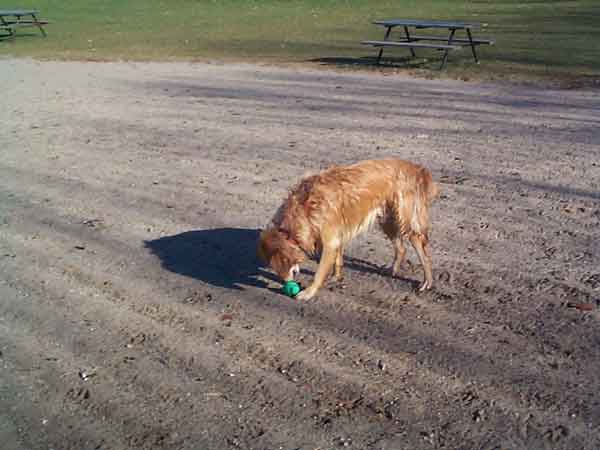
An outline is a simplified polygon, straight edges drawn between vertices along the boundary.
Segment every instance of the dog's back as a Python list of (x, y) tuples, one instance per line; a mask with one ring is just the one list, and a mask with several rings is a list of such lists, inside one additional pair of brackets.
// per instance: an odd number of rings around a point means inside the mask
[(402, 223), (402, 231), (408, 234), (412, 231), (427, 234), (428, 226), (428, 206), (438, 194), (439, 190), (428, 169), (406, 161), (394, 159), (364, 161), (348, 166), (335, 166), (316, 175), (305, 178), (292, 191), (290, 195), (298, 204), (303, 205), (301, 209), (314, 228), (319, 228), (321, 235), (326, 227), (339, 233), (343, 241), (347, 241), (366, 229), (378, 219), (393, 212)]

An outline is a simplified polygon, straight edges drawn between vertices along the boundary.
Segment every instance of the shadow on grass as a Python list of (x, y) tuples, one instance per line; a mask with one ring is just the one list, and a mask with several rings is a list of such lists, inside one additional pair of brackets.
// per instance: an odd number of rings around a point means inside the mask
[(393, 57), (384, 56), (378, 63), (376, 56), (344, 57), (337, 57), (324, 57), (309, 59), (308, 62), (341, 67), (354, 67), (366, 69), (389, 68), (424, 68), (433, 67), (432, 62), (437, 64), (438, 69), (441, 58), (429, 58)]
[(3, 41), (11, 42), (14, 40), (23, 39), (30, 40), (36, 38), (45, 38), (39, 31), (35, 32), (36, 31), (19, 31), (12, 34), (0, 34), (0, 42), (5, 42)]

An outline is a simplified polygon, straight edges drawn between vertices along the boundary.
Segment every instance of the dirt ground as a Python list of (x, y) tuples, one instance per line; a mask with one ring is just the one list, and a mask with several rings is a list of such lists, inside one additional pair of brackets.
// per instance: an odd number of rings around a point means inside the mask
[[(4, 450), (245, 449), (270, 450), (387, 449), (524, 450), (528, 449), (600, 449), (600, 92), (418, 79), (381, 73), (342, 73), (314, 68), (280, 68), (256, 65), (164, 63), (71, 63), (0, 59), (3, 92), (0, 115), (0, 441)], [(336, 163), (393, 156), (429, 166), (444, 192), (432, 209), (435, 290), (420, 295), (414, 291), (422, 275), (413, 253), (404, 278), (392, 279), (383, 271), (392, 260), (392, 249), (377, 231), (359, 238), (346, 252), (346, 282), (329, 284), (313, 301), (303, 303), (281, 295), (279, 285), (255, 260), (256, 231), (267, 223), (289, 187), (302, 175)], [(310, 263), (301, 278), (305, 285), (316, 265)]]

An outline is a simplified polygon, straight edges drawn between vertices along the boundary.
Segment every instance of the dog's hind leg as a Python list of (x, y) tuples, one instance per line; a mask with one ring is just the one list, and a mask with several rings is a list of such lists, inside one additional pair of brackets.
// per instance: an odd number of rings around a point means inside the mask
[(322, 252), (317, 272), (311, 285), (306, 289), (301, 292), (295, 297), (300, 300), (308, 300), (313, 297), (326, 280), (334, 266), (339, 253), (339, 247), (325, 247)]
[(429, 289), (433, 286), (432, 266), (431, 257), (427, 245), (427, 237), (421, 234), (412, 234), (410, 237), (410, 241), (418, 255), (424, 271), (424, 281), (418, 291), (422, 291)]
[(406, 254), (406, 250), (401, 232), (401, 222), (393, 215), (388, 215), (381, 224), (381, 227), (386, 236), (390, 239), (394, 248), (394, 258), (390, 272), (392, 276), (398, 276), (400, 273), (400, 269), (404, 262)]
[(399, 276), (401, 268), (405, 260), (406, 253), (406, 249), (404, 245), (403, 238), (400, 236), (398, 236), (393, 239), (394, 250), (395, 252), (392, 268), (392, 276)]

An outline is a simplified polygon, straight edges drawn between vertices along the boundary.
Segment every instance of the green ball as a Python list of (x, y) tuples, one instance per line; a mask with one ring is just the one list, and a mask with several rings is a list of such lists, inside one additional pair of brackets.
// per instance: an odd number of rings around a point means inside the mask
[(301, 289), (300, 285), (296, 282), (292, 280), (293, 281), (287, 281), (283, 286), (283, 290), (284, 294), (291, 297), (295, 297), (300, 291)]

